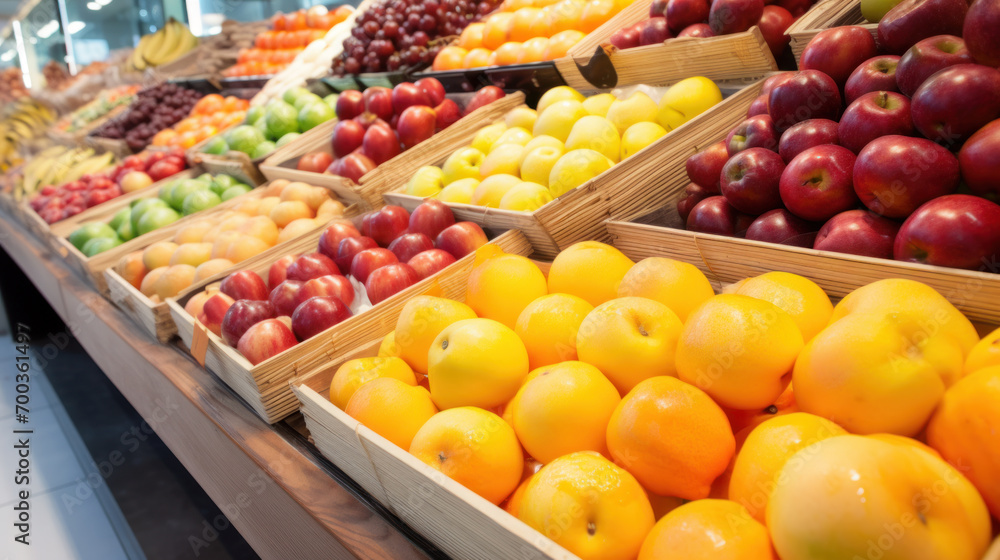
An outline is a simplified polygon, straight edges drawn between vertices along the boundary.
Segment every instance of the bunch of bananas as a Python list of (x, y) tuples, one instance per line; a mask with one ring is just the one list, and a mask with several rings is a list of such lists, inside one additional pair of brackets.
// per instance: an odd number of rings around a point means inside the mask
[(22, 167), (20, 181), (15, 180), (12, 194), (16, 200), (26, 199), (43, 187), (49, 185), (61, 185), (78, 179), (85, 175), (101, 171), (115, 164), (113, 153), (96, 154), (92, 148), (52, 146), (35, 155)]
[(29, 98), (24, 98), (19, 101), (3, 105), (3, 114), (0, 118), (0, 172), (4, 172), (20, 163), (26, 156), (29, 145), (37, 138), (44, 138), (44, 133), (48, 126), (56, 120), (57, 114), (47, 106)]
[(142, 36), (137, 47), (133, 51), (129, 59), (129, 65), (133, 70), (140, 71), (168, 63), (187, 53), (199, 45), (199, 39), (192, 34), (188, 27), (171, 17), (166, 25), (155, 33)]

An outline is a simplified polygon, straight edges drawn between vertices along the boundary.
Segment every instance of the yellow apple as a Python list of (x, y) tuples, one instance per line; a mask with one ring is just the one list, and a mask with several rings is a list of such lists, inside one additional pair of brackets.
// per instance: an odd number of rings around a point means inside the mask
[(536, 183), (548, 187), (550, 172), (555, 165), (564, 154), (563, 150), (559, 148), (550, 146), (542, 146), (532, 150), (526, 154), (521, 163), (521, 178), (526, 181)]
[(580, 102), (584, 101), (585, 97), (580, 93), (574, 89), (568, 86), (559, 86), (549, 90), (544, 94), (540, 98), (536, 108), (538, 116), (550, 106), (558, 101), (567, 100), (572, 100)]
[(721, 101), (723, 96), (717, 85), (706, 77), (692, 77), (681, 81), (669, 88), (661, 99), (658, 108), (656, 119), (663, 128), (669, 131), (682, 125)]
[(613, 166), (614, 162), (599, 152), (587, 149), (571, 150), (559, 158), (550, 172), (548, 186), (553, 196), (557, 197), (581, 185), (605, 172)]
[(580, 101), (572, 100), (562, 100), (554, 103), (544, 111), (540, 112), (533, 129), (534, 136), (545, 135), (552, 136), (561, 141), (565, 142), (574, 124), (580, 119), (588, 115)]
[(620, 159), (624, 160), (667, 134), (667, 131), (657, 123), (649, 122), (640, 122), (629, 127), (622, 136), (621, 141), (621, 150)]
[(435, 197), (443, 202), (471, 204), (472, 194), (480, 183), (479, 179), (465, 178), (453, 182), (444, 187)]
[(519, 164), (524, 147), (518, 144), (503, 144), (494, 148), (485, 158), (479, 168), (479, 178), (483, 179), (492, 175), (501, 174), (519, 175)]
[(500, 201), (507, 192), (516, 185), (522, 182), (520, 178), (514, 175), (500, 173), (488, 177), (482, 180), (476, 188), (472, 195), (470, 203), (475, 205), (496, 208), (500, 207)]
[(537, 118), (537, 112), (527, 107), (517, 107), (508, 112), (504, 120), (505, 125), (509, 128), (518, 127), (528, 130), (532, 130), (534, 123)]
[(467, 148), (461, 148), (449, 156), (442, 167), (442, 178), (445, 186), (460, 179), (469, 178), (479, 179), (480, 173), (480, 166), (484, 163), (485, 157), (483, 152), (474, 148), (469, 147)]
[(484, 127), (477, 132), (472, 141), (470, 146), (485, 154), (489, 152), (490, 148), (495, 141), (505, 132), (507, 128), (504, 122), (500, 121)]
[(435, 166), (425, 166), (418, 169), (407, 183), (405, 193), (412, 196), (425, 197), (433, 196), (440, 192), (444, 186), (442, 169)]
[(617, 99), (614, 96), (608, 93), (604, 93), (589, 97), (582, 102), (583, 105), (589, 114), (597, 116), (606, 117), (611, 104)]
[(525, 145), (519, 165), (523, 163), (524, 160), (530, 152), (536, 148), (546, 146), (558, 149), (560, 154), (565, 153), (565, 146), (563, 142), (553, 137), (546, 135), (539, 136), (536, 136)]
[(501, 145), (510, 144), (515, 144), (520, 146), (524, 146), (533, 138), (532, 134), (529, 130), (519, 127), (512, 127), (504, 131), (498, 139), (491, 145), (490, 150), (491, 152)]
[(599, 152), (615, 163), (619, 160), (621, 149), (621, 140), (617, 128), (604, 117), (589, 115), (582, 118), (575, 123), (566, 141), (566, 150), (589, 149)]
[(657, 110), (657, 105), (645, 92), (637, 91), (625, 99), (616, 99), (608, 109), (606, 117), (618, 130), (621, 135), (632, 125), (639, 122), (652, 122), (656, 120)]
[(499, 208), (507, 210), (522, 211), (533, 211), (543, 206), (554, 199), (550, 192), (545, 186), (531, 182), (521, 182), (509, 189), (500, 201)]

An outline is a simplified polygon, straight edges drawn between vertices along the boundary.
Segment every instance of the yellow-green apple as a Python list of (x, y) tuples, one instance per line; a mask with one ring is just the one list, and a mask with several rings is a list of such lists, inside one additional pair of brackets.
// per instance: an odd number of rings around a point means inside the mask
[(267, 300), (269, 290), (265, 282), (256, 272), (249, 270), (242, 270), (230, 274), (220, 283), (220, 291), (225, 294), (236, 300)]
[(710, 196), (697, 203), (691, 210), (685, 222), (687, 230), (699, 233), (708, 233), (727, 236), (736, 236), (736, 223), (739, 214), (735, 208), (730, 205), (724, 196)]
[(684, 195), (678, 199), (677, 206), (677, 210), (682, 222), (686, 222), (689, 215), (693, 208), (700, 202), (706, 198), (719, 193), (710, 193), (703, 187), (695, 183), (690, 183), (685, 188)]
[(645, 92), (635, 91), (628, 97), (624, 99), (618, 99), (612, 102), (605, 116), (617, 129), (620, 134), (624, 133), (629, 127), (638, 122), (651, 122), (656, 120), (657, 110), (657, 105)]
[(347, 305), (337, 297), (328, 297), (319, 296), (310, 298), (298, 306), (291, 316), (292, 331), (298, 340), (303, 341), (312, 337), (341, 322), (352, 315)]
[(217, 336), (221, 336), (221, 326), (229, 307), (236, 301), (225, 293), (217, 292), (206, 300), (201, 312), (197, 318), (206, 328)]
[(769, 113), (774, 121), (776, 130), (782, 132), (798, 122), (819, 118), (837, 120), (841, 107), (841, 98), (838, 84), (829, 76), (819, 70), (803, 70), (777, 83), (770, 92), (768, 100)]
[(269, 300), (275, 311), (275, 316), (291, 316), (298, 304), (297, 296), (301, 288), (304, 283), (296, 280), (285, 280), (277, 285), (271, 292), (269, 296)]
[(839, 144), (838, 123), (827, 119), (811, 119), (796, 124), (786, 130), (780, 137), (778, 151), (784, 161), (789, 162), (806, 149), (825, 144)]
[(435, 241), (436, 247), (450, 253), (454, 258), (459, 259), (471, 253), (487, 242), (487, 237), (480, 226), (472, 222), (459, 222), (441, 231)]
[(817, 233), (818, 225), (798, 217), (785, 209), (774, 209), (763, 214), (754, 220), (746, 231), (746, 239), (802, 247), (811, 248)]
[(296, 280), (304, 282), (319, 277), (333, 274), (338, 276), (341, 272), (333, 260), (324, 254), (318, 253), (312, 253), (304, 254), (295, 259), (286, 269), (286, 279)]
[(959, 153), (959, 159), (963, 180), (973, 194), (979, 195), (996, 202), (1000, 202), (1000, 140), (1000, 119), (989, 123), (974, 134), (964, 143)]
[(1000, 28), (1000, 3), (996, 0), (978, 0), (971, 3), (962, 31), (963, 38), (976, 62), (990, 67), (1000, 67), (1000, 44), (997, 40), (996, 30)]
[(763, 13), (764, 4), (763, 0), (716, 0), (712, 3), (709, 14), (708, 22), (713, 32), (717, 35), (736, 33), (748, 30), (758, 23)]
[(1000, 206), (983, 198), (964, 194), (953, 194), (934, 199), (919, 207), (903, 224), (896, 238), (894, 248), (894, 258), (898, 260), (974, 270), (995, 271), (1000, 254)]
[(569, 151), (561, 157), (551, 169), (548, 182), (548, 186), (553, 196), (557, 197), (587, 182), (603, 173), (614, 165), (610, 159), (597, 151), (586, 149), (578, 149)]
[(724, 140), (711, 145), (703, 150), (694, 154), (687, 159), (685, 168), (689, 179), (704, 188), (709, 194), (721, 194), (720, 185), (722, 168), (729, 159), (728, 151), (726, 142)]
[(639, 36), (640, 46), (654, 45), (661, 44), (672, 37), (665, 18), (650, 18), (642, 23)]
[(467, 147), (458, 150), (449, 156), (442, 167), (443, 179), (444, 184), (447, 185), (460, 179), (468, 178), (479, 179), (480, 175), (479, 168), (485, 158), (484, 153), (477, 149), (472, 147)]
[(778, 135), (774, 128), (773, 120), (766, 113), (745, 119), (730, 132), (726, 139), (727, 152), (730, 157), (741, 151), (751, 148), (762, 148), (774, 151), (778, 151)]
[(765, 5), (758, 25), (763, 36), (773, 56), (777, 59), (783, 54), (790, 41), (790, 37), (785, 33), (788, 28), (793, 22), (794, 18), (788, 10), (778, 5)]
[(842, 88), (852, 72), (866, 61), (878, 54), (878, 49), (875, 40), (866, 28), (859, 26), (841, 26), (821, 31), (811, 39), (802, 52), (799, 67), (803, 70), (813, 69), (821, 71), (833, 79)]
[(959, 64), (939, 71), (923, 82), (912, 97), (911, 112), (916, 129), (926, 137), (950, 145), (960, 143), (991, 121), (1000, 117), (1000, 70), (976, 64)]
[(440, 192), (444, 188), (443, 175), (441, 168), (434, 166), (425, 166), (418, 169), (407, 183), (405, 192), (409, 195), (421, 197), (426, 197), (433, 196)]
[(430, 199), (417, 206), (410, 215), (408, 231), (414, 233), (423, 233), (432, 240), (445, 228), (455, 223), (454, 215), (450, 207), (438, 200)]
[(343, 239), (340, 243), (334, 261), (340, 271), (349, 271), (355, 255), (363, 250), (377, 248), (378, 244), (375, 240), (369, 237), (360, 235)]
[(621, 135), (615, 125), (603, 117), (592, 115), (587, 115), (578, 120), (573, 126), (570, 133), (565, 142), (565, 149), (569, 151), (579, 149), (590, 149), (598, 152), (614, 162), (618, 162), (621, 154)]
[(251, 326), (263, 320), (275, 317), (275, 311), (269, 300), (264, 301), (238, 300), (231, 305), (227, 311), (221, 325), (221, 335), (225, 342), (231, 346), (235, 347), (242, 336)]
[(316, 297), (336, 297), (349, 306), (354, 300), (355, 295), (353, 286), (350, 281), (343, 276), (339, 275), (328, 275), (312, 279), (303, 283), (296, 294), (295, 299), (296, 306), (300, 305), (311, 298)]
[(967, 0), (902, 0), (879, 20), (877, 32), (879, 45), (890, 54), (901, 54), (921, 40), (930, 37), (940, 35), (961, 35), (964, 21), (968, 8)]
[(900, 93), (880, 91), (868, 93), (858, 98), (845, 109), (838, 126), (839, 144), (857, 154), (871, 141), (877, 138), (890, 135), (912, 136), (915, 132), (911, 116), (911, 105), (909, 99)]
[(287, 267), (299, 256), (293, 254), (291, 255), (287, 255), (274, 262), (269, 268), (267, 285), (269, 289), (273, 290), (277, 286), (286, 280), (287, 276)]
[(395, 263), (375, 269), (365, 282), (365, 289), (370, 302), (375, 305), (419, 281), (420, 277), (414, 269), (405, 263)]
[(574, 124), (588, 114), (580, 101), (566, 99), (556, 102), (549, 106), (539, 113), (532, 131), (534, 136), (545, 135), (554, 137), (561, 141), (565, 142)]
[(826, 558), (897, 560), (931, 559), (978, 560), (985, 554), (990, 540), (990, 519), (985, 503), (972, 484), (955, 468), (916, 442), (856, 435), (837, 435), (817, 442), (800, 450), (786, 461), (776, 478), (779, 482), (770, 494), (766, 523), (776, 551), (783, 560), (814, 560), (819, 550)]
[(404, 208), (394, 205), (387, 205), (378, 210), (371, 218), (368, 231), (362, 232), (373, 238), (381, 247), (386, 247), (407, 229), (409, 224), (409, 214)]
[(516, 185), (523, 181), (517, 176), (505, 173), (499, 173), (487, 177), (481, 181), (474, 191), (471, 198), (471, 204), (495, 208), (499, 208), (500, 201), (507, 192)]
[(334, 157), (340, 158), (346, 156), (362, 146), (365, 130), (361, 124), (351, 119), (346, 120), (340, 120), (334, 127), (331, 139), (331, 144)]
[(426, 234), (420, 233), (404, 233), (395, 239), (389, 244), (388, 249), (396, 255), (400, 262), (408, 262), (412, 257), (421, 252), (434, 248), (433, 241)]
[(860, 4), (863, 17), (870, 23), (878, 23), (886, 14), (890, 10), (902, 0), (861, 0)]
[(803, 219), (822, 222), (841, 212), (857, 207), (858, 199), (853, 187), (853, 170), (856, 159), (855, 154), (841, 146), (827, 144), (810, 148), (797, 155), (787, 166), (781, 175), (779, 188), (781, 199), (789, 211)]
[(327, 227), (321, 235), (318, 244), (318, 252), (332, 259), (336, 258), (338, 249), (342, 240), (351, 237), (356, 237), (361, 235), (359, 231), (350, 223), (337, 222)]
[(855, 209), (840, 213), (828, 220), (820, 229), (813, 245), (814, 249), (864, 256), (891, 259), (893, 255), (893, 245), (900, 226), (899, 223), (866, 210)]
[(927, 139), (890, 135), (873, 140), (859, 153), (854, 169), (854, 188), (862, 202), (872, 211), (889, 218), (905, 218), (925, 202), (954, 192), (959, 184), (959, 164), (957, 158), (945, 148)]
[(756, 216), (773, 209), (781, 207), (782, 203), (779, 191), (779, 182), (786, 165), (778, 153), (764, 148), (751, 148), (740, 152), (731, 157), (723, 168), (721, 176), (721, 190), (723, 195), (734, 208), (744, 213)]
[(668, 88), (659, 101), (656, 120), (665, 129), (669, 131), (677, 128), (722, 101), (722, 95), (718, 86), (708, 78), (697, 76), (682, 80)]
[(688, 26), (703, 22), (708, 19), (709, 11), (709, 2), (706, 0), (667, 0), (664, 12), (660, 13), (665, 16), (670, 30), (674, 33), (678, 33)]
[(844, 86), (845, 101), (848, 105), (862, 95), (874, 91), (883, 91), (898, 92), (897, 74), (900, 57), (895, 55), (878, 55), (864, 62), (853, 71)]
[(940, 70), (954, 65), (972, 63), (972, 58), (962, 38), (951, 35), (939, 35), (921, 40), (907, 50), (900, 59), (896, 72), (896, 79), (900, 92), (911, 97), (925, 80)]
[(445, 250), (435, 248), (419, 253), (406, 263), (411, 266), (421, 280), (428, 277), (445, 268), (457, 259)]
[(256, 365), (296, 345), (298, 341), (289, 327), (279, 319), (267, 319), (250, 327), (238, 341), (237, 349), (251, 364)]
[(629, 127), (621, 137), (621, 149), (620, 160), (626, 159), (667, 134), (666, 130), (658, 124), (653, 122), (640, 122)]
[(371, 249), (366, 249), (357, 253), (353, 259), (350, 270), (350, 275), (363, 284), (372, 272), (378, 268), (398, 262), (398, 258), (390, 250), (383, 248), (375, 248)]
[(433, 136), (436, 129), (436, 114), (431, 107), (417, 105), (417, 106), (408, 107), (400, 114), (396, 125), (399, 141), (403, 145), (403, 149), (408, 149)]
[(715, 34), (710, 26), (705, 23), (696, 23), (686, 27), (678, 33), (677, 37), (690, 37), (707, 38), (714, 37)]

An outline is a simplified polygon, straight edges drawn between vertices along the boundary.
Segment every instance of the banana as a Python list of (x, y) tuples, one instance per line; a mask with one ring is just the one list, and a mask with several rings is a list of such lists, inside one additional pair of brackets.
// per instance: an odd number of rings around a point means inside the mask
[(102, 170), (113, 164), (114, 160), (113, 154), (109, 153), (105, 153), (95, 156), (90, 156), (79, 162), (69, 169), (61, 179), (62, 183), (73, 181), (78, 179), (84, 175), (94, 173)]
[(146, 69), (147, 65), (143, 55), (144, 50), (148, 46), (151, 35), (145, 35), (140, 38), (139, 44), (134, 49), (130, 58), (132, 68), (138, 71), (142, 71)]
[(181, 37), (175, 24), (174, 20), (171, 19), (167, 24), (156, 33), (143, 52), (143, 57), (146, 63), (150, 66), (157, 66), (163, 63), (168, 55), (176, 48), (180, 41)]

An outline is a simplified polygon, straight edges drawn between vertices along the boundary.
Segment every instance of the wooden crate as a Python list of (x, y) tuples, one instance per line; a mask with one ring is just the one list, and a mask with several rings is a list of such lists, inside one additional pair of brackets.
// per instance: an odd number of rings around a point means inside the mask
[[(252, 159), (245, 153), (233, 150), (221, 155), (202, 153), (202, 149), (206, 144), (217, 136), (224, 134), (239, 125), (235, 125), (220, 132), (206, 139), (187, 150), (185, 156), (190, 166), (200, 165), (208, 172), (214, 174), (224, 174), (231, 175), (251, 184), (261, 184), (267, 180), (260, 171), (259, 166), (267, 157)], [(318, 185), (318, 183), (310, 182), (310, 184)]]
[(362, 177), (359, 184), (339, 176), (306, 172), (295, 169), (298, 159), (310, 151), (321, 150), (332, 154), (330, 139), (336, 122), (332, 121), (321, 124), (272, 154), (261, 166), (261, 170), (270, 181), (280, 178), (325, 186), (331, 189), (345, 200), (365, 204), (374, 210), (384, 205), (382, 194), (406, 182), (418, 167), (442, 160), (457, 149), (470, 143), (476, 131), (504, 114), (512, 108), (524, 103), (524, 93), (516, 92), (476, 110), (427, 140), (383, 163)]
[(786, 32), (790, 39), (790, 47), (798, 65), (803, 50), (810, 40), (822, 30), (840, 26), (859, 25), (869, 30), (873, 36), (877, 36), (877, 25), (869, 23), (861, 14), (860, 0), (822, 0), (830, 5), (827, 9), (817, 11), (811, 10), (794, 22)]
[[(289, 380), (340, 356), (362, 342), (382, 337), (394, 329), (396, 318), (403, 305), (413, 296), (428, 293), (442, 293), (446, 296), (465, 290), (465, 281), (476, 254), (470, 254), (438, 273), (392, 296), (371, 309), (359, 313), (315, 336), (257, 365), (253, 365), (234, 348), (230, 347), (219, 337), (206, 331), (208, 341), (204, 364), (247, 401), (251, 408), (262, 418), (272, 424), (297, 411), (298, 404), (288, 385)], [(187, 347), (191, 348), (195, 333), (195, 320), (183, 308), (191, 296), (201, 291), (212, 282), (206, 280), (184, 296), (168, 299), (168, 305), (179, 335)], [(490, 241), (509, 253), (527, 255), (533, 252), (529, 241), (518, 232), (508, 232)], [(265, 277), (272, 261), (261, 261), (240, 268), (252, 270)]]
[[(521, 230), (531, 241), (538, 255), (552, 259), (563, 249), (576, 242), (590, 239), (609, 240), (603, 221), (613, 215), (636, 212), (665, 204), (669, 193), (664, 188), (668, 180), (661, 172), (663, 166), (681, 156), (686, 159), (691, 137), (698, 136), (703, 128), (719, 121), (729, 122), (746, 114), (746, 107), (759, 91), (760, 84), (737, 90), (726, 87), (725, 91), (735, 91), (729, 98), (648, 146), (639, 153), (533, 212), (523, 212), (448, 202), (458, 220), (474, 221), (493, 233), (514, 229)], [(424, 201), (420, 198), (405, 194), (405, 180), (394, 185), (394, 190), (383, 195), (388, 203), (402, 206), (410, 211)], [(440, 165), (450, 153), (427, 163)], [(470, 130), (470, 137), (478, 130)]]
[(123, 159), (128, 156), (133, 155), (133, 151), (128, 146), (125, 140), (113, 139), (95, 136), (89, 133), (83, 140), (84, 145), (95, 149), (98, 153), (107, 152), (114, 154), (117, 159)]

